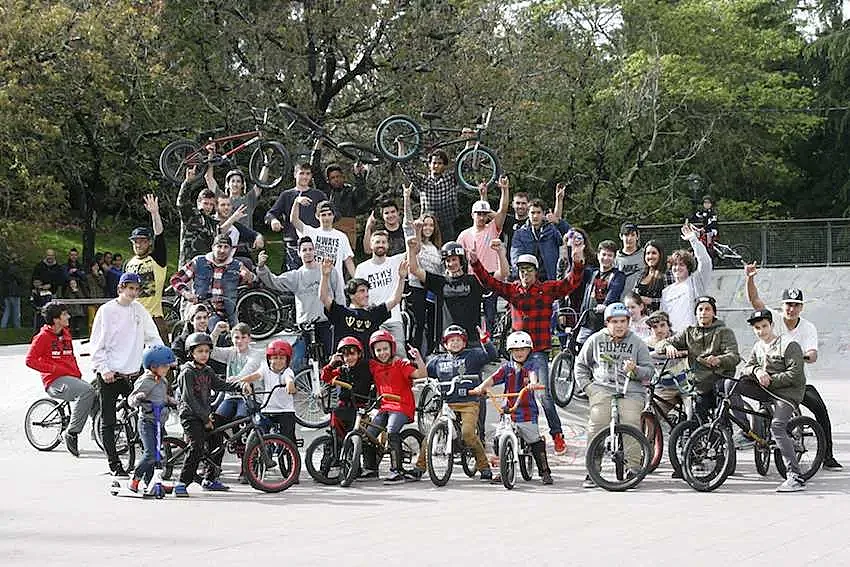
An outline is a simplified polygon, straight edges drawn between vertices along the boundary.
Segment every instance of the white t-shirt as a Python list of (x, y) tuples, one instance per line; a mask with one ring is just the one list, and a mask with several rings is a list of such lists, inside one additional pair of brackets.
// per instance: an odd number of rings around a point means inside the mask
[[(402, 253), (394, 256), (387, 257), (383, 263), (377, 264), (371, 259), (363, 262), (356, 267), (355, 277), (364, 279), (370, 283), (369, 297), (371, 305), (379, 305), (388, 301), (392, 298), (398, 284), (398, 267), (405, 257)], [(401, 322), (401, 309), (398, 305), (392, 309), (390, 321)]]
[(684, 330), (689, 326), (695, 325), (696, 321), (693, 303), (697, 297), (693, 295), (693, 290), (688, 280), (684, 280), (686, 281), (673, 283), (665, 287), (662, 292), (661, 303), (661, 309), (669, 314), (670, 326), (676, 333)]
[(143, 351), (146, 346), (161, 345), (162, 341), (151, 316), (141, 304), (134, 300), (128, 305), (121, 305), (116, 298), (100, 306), (97, 311), (93, 323), (90, 340), (90, 349), (92, 353), (92, 368), (102, 374), (110, 371), (125, 374), (133, 374), (141, 370)]
[(333, 229), (327, 230), (320, 228), (315, 228), (305, 224), (300, 234), (312, 238), (314, 245), (316, 258), (319, 263), (325, 257), (334, 258), (335, 266), (335, 270), (337, 273), (337, 285), (339, 289), (334, 291), (337, 297), (344, 297), (343, 293), (343, 288), (344, 276), (343, 272), (345, 260), (353, 257), (353, 252), (347, 235), (338, 229)]
[(801, 317), (798, 323), (794, 329), (788, 329), (784, 321), (782, 312), (779, 310), (771, 310), (774, 322), (774, 328), (778, 336), (787, 336), (792, 340), (799, 344), (804, 354), (808, 351), (818, 349), (818, 333), (816, 328), (813, 323)]
[[(275, 413), (294, 412), (294, 397), (286, 391), (285, 386), (277, 389), (271, 394), (271, 398), (262, 413)], [(270, 391), (279, 384), (285, 384), (289, 381), (294, 381), (295, 377), (293, 370), (287, 367), (282, 373), (277, 373), (271, 370), (267, 362), (261, 366), (260, 372), (262, 377), (263, 391)]]

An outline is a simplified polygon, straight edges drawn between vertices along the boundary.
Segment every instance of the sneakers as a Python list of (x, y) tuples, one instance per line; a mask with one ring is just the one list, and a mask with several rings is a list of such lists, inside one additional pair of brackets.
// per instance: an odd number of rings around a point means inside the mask
[(66, 431), (63, 435), (64, 441), (67, 449), (69, 453), (76, 457), (79, 457), (78, 440), (78, 435), (75, 433), (71, 433)]
[(113, 478), (122, 479), (129, 479), (129, 475), (124, 469), (123, 467), (119, 462), (111, 471)]
[(597, 486), (593, 479), (592, 479), (588, 474), (582, 484), (582, 487), (585, 488), (590, 489), (597, 488)]
[(420, 481), (425, 471), (415, 466), (414, 468), (404, 473), (407, 480), (414, 481)]
[(555, 455), (563, 455), (566, 451), (566, 444), (562, 433), (558, 432), (552, 436), (554, 445)]
[(133, 492), (138, 492), (139, 489), (140, 479), (134, 477), (128, 485), (128, 489)]
[(216, 479), (212, 481), (206, 479), (202, 484), (203, 490), (210, 491), (226, 491), (230, 490), (230, 487), (221, 483), (221, 481)]
[(357, 480), (378, 480), (378, 471), (376, 470), (363, 469)]
[(492, 470), (489, 468), (480, 471), (480, 480), (483, 482), (488, 482), (492, 481), (493, 477)]
[(681, 469), (677, 469), (673, 471), (671, 478), (676, 479), (683, 479), (683, 474)]
[(795, 492), (804, 490), (805, 486), (804, 481), (800, 477), (796, 475), (792, 475), (787, 478), (782, 484), (777, 487), (776, 492)]
[(741, 450), (751, 448), (753, 447), (755, 443), (753, 439), (752, 439), (742, 431), (735, 435), (733, 440), (735, 445), (736, 449)]
[[(401, 472), (395, 471), (390, 471), (388, 475), (384, 480), (385, 483), (396, 483), (405, 481), (405, 476)], [(377, 473), (376, 474), (377, 477)]]
[(181, 498), (182, 497), (190, 497), (186, 487), (184, 483), (179, 483), (174, 486), (173, 492), (175, 497)]
[(829, 457), (824, 460), (822, 467), (827, 470), (832, 470), (834, 471), (843, 469), (842, 465), (833, 457)]
[(546, 472), (541, 474), (541, 476), (542, 484), (547, 485), (552, 485), (553, 483), (553, 479), (550, 472)]

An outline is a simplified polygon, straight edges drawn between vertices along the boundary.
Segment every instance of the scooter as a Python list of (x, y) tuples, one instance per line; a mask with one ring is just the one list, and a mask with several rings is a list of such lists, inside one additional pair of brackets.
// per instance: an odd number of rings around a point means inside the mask
[(162, 411), (164, 406), (160, 404), (155, 404), (152, 408), (156, 430), (155, 457), (155, 462), (153, 476), (144, 491), (132, 491), (127, 485), (123, 485), (118, 481), (113, 481), (110, 488), (110, 492), (113, 496), (117, 496), (137, 498), (151, 498), (162, 499), (166, 493), (171, 493), (171, 487), (163, 486), (161, 456), (162, 430), (161, 421)]

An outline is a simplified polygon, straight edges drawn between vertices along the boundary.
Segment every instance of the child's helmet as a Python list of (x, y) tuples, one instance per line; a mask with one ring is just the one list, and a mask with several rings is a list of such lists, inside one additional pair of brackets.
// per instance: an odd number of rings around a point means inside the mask
[(441, 251), (441, 257), (443, 261), (452, 256), (459, 256), (463, 272), (466, 272), (468, 264), (467, 256), (465, 250), (462, 245), (455, 241), (449, 241), (442, 246)]
[(286, 341), (282, 339), (276, 339), (268, 344), (266, 350), (266, 356), (267, 360), (273, 356), (286, 356), (287, 360), (291, 361), (293, 352), (292, 346)]
[(531, 337), (526, 331), (514, 331), (507, 337), (506, 344), (506, 350), (525, 348), (533, 348), (533, 342)]
[(386, 342), (390, 343), (391, 352), (391, 356), (394, 356), (396, 352), (396, 342), (394, 337), (388, 330), (380, 329), (372, 334), (369, 341), (369, 347), (372, 354), (374, 355), (374, 345), (380, 342)]
[(194, 332), (187, 336), (185, 343), (185, 347), (188, 352), (191, 353), (195, 347), (202, 345), (206, 345), (212, 348), (213, 344), (212, 340), (209, 334), (202, 332)]
[(451, 337), (456, 336), (462, 338), (465, 347), (468, 342), (468, 335), (465, 329), (458, 325), (451, 325), (443, 332), (442, 339), (442, 344), (446, 344), (447, 340)]
[(170, 366), (176, 363), (176, 358), (172, 349), (164, 345), (152, 345), (146, 349), (143, 355), (142, 366), (146, 369), (159, 366)]
[(605, 308), (604, 315), (604, 320), (607, 322), (610, 318), (615, 317), (625, 317), (630, 318), (631, 314), (627, 307), (621, 302), (616, 302), (609, 305)]
[(362, 343), (355, 337), (349, 336), (341, 339), (338, 343), (336, 350), (338, 353), (342, 353), (343, 349), (348, 347), (352, 347), (357, 349), (362, 355), (363, 349)]

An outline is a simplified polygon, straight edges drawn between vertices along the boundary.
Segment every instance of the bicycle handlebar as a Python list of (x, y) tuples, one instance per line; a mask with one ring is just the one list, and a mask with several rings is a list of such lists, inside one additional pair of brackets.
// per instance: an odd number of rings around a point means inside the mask
[(331, 383), (335, 385), (339, 386), (345, 389), (351, 390), (353, 387), (351, 384), (334, 379)]
[[(529, 391), (538, 390), (544, 390), (545, 386), (541, 384), (529, 384), (516, 393), (489, 394), (488, 397), (496, 408), (500, 414), (513, 414), (518, 408), (523, 396)], [(516, 400), (512, 406), (508, 408), (501, 408), (494, 400), (504, 398), (516, 398)]]

